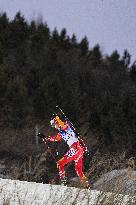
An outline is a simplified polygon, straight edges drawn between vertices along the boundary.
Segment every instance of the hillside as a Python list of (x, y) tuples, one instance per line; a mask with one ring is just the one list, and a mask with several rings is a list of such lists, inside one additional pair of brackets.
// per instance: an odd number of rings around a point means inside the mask
[[(102, 175), (114, 170), (129, 169), (134, 171), (136, 162), (136, 103), (136, 62), (131, 62), (131, 55), (126, 48), (121, 56), (117, 50), (113, 51), (110, 55), (105, 55), (102, 51), (100, 44), (91, 47), (86, 36), (79, 41), (74, 33), (70, 37), (65, 28), (59, 32), (56, 27), (52, 32), (46, 22), (33, 20), (29, 23), (19, 11), (11, 21), (5, 13), (0, 13), (0, 164), (3, 168), (0, 174), (6, 178), (18, 180), (35, 182), (39, 183), (56, 184), (60, 183), (56, 163), (65, 154), (68, 149), (67, 145), (62, 140), (58, 143), (49, 143), (45, 145), (42, 140), (37, 138), (37, 132), (43, 133), (47, 136), (55, 135), (57, 131), (50, 124), (51, 116), (55, 111), (64, 121), (64, 116), (56, 109), (56, 105), (59, 105), (66, 115), (74, 125), (87, 147), (88, 151), (84, 154), (83, 165), (83, 171), (92, 184), (98, 181)], [(65, 167), (68, 180), (77, 177), (72, 163)], [(114, 185), (114, 189), (118, 194), (118, 190)], [(103, 185), (100, 186), (98, 190), (102, 190)], [(107, 188), (107, 183), (105, 183), (105, 191)], [(79, 187), (77, 183), (75, 187)]]

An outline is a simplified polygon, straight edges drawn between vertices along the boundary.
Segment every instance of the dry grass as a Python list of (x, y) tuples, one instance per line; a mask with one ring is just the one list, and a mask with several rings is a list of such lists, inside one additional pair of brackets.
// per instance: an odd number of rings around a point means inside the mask
[(16, 179), (28, 181), (38, 181), (38, 179), (40, 179), (43, 174), (47, 173), (48, 169), (46, 165), (47, 150), (46, 152), (33, 156), (29, 156), (28, 159), (23, 162), (23, 164), (18, 163), (18, 164), (12, 166), (10, 172), (10, 176), (12, 179)]
[(99, 152), (96, 152), (93, 157), (91, 162), (90, 163), (90, 167), (88, 171), (87, 172), (87, 176), (93, 180), (94, 181), (95, 181), (101, 177), (104, 174), (115, 169), (122, 169), (126, 167), (127, 160), (126, 157), (126, 153), (124, 152), (119, 155), (120, 154), (113, 153), (115, 154), (108, 153), (103, 155)]

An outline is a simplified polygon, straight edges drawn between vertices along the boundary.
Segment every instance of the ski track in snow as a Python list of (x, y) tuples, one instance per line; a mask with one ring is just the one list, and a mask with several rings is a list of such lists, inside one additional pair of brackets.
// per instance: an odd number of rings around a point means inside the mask
[(0, 179), (0, 205), (1, 205), (5, 202), (9, 202), (10, 205), (64, 205), (100, 205), (112, 202), (113, 205), (115, 204), (120, 205), (129, 205), (127, 204), (133, 205), (131, 204), (136, 205), (136, 196), (132, 196), (119, 194), (114, 194), (109, 192), (105, 193), (100, 191), (94, 190), (81, 189), (73, 187), (69, 187), (60, 185), (42, 184), (43, 183), (29, 182), (16, 180), (4, 179)]

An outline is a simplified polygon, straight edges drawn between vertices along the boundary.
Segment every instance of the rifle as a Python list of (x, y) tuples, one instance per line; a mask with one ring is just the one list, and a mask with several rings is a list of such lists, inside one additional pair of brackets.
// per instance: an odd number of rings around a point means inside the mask
[[(76, 130), (73, 124), (69, 119), (64, 113), (62, 109), (57, 105), (56, 104), (56, 108), (58, 108), (60, 112), (61, 112), (65, 119), (68, 123), (70, 126), (72, 130), (73, 128), (73, 130), (75, 133), (79, 141), (79, 142), (84, 149), (86, 153), (87, 151), (88, 153), (88, 149), (83, 140), (80, 136), (80, 135)], [(56, 113), (55, 112), (55, 114), (56, 114)]]

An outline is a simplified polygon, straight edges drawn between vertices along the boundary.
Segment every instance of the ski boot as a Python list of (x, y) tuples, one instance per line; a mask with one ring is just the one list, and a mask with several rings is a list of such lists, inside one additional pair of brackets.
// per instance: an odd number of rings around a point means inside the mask
[(65, 176), (62, 180), (61, 178), (61, 185), (62, 185), (66, 186), (67, 182), (67, 178)]
[(90, 187), (89, 182), (86, 176), (85, 175), (79, 180), (81, 180), (81, 184), (83, 188), (86, 188), (90, 190)]

